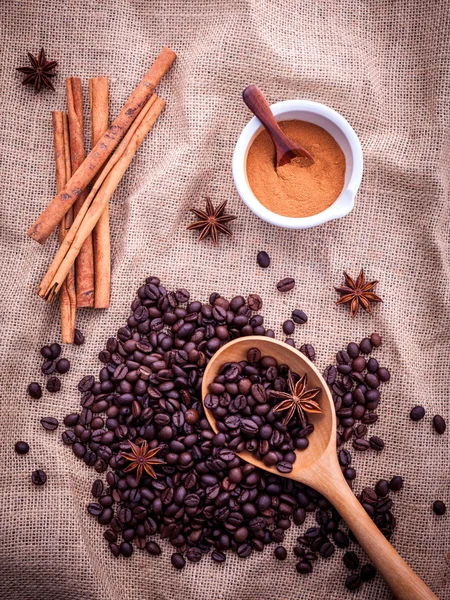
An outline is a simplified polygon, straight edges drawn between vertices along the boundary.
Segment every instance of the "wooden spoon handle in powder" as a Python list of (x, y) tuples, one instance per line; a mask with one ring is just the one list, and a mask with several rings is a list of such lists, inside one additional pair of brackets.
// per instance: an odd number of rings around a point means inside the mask
[(302, 166), (308, 166), (314, 163), (314, 159), (308, 151), (301, 146), (289, 139), (280, 128), (274, 116), (266, 99), (258, 87), (254, 85), (249, 85), (243, 92), (243, 100), (248, 107), (261, 122), (266, 129), (274, 144), (276, 152), (276, 168), (280, 167), (290, 162), (295, 158), (299, 157), (307, 159)]

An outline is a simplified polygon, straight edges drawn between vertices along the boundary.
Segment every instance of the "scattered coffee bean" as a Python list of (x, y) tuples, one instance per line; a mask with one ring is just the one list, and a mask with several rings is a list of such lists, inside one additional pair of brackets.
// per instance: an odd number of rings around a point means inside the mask
[(91, 491), (92, 495), (96, 498), (98, 498), (102, 495), (104, 487), (103, 483), (101, 479), (96, 479), (92, 485)]
[(84, 344), (85, 342), (85, 337), (83, 333), (78, 329), (75, 329), (74, 336), (74, 344), (78, 346)]
[(287, 335), (291, 335), (294, 332), (295, 328), (294, 322), (291, 320), (285, 320), (282, 327), (283, 328), (283, 332)]
[(446, 423), (443, 417), (439, 415), (435, 415), (433, 418), (433, 425), (436, 432), (441, 435), (445, 433), (446, 427)]
[(223, 552), (216, 550), (214, 550), (211, 555), (212, 560), (213, 560), (218, 563), (222, 563), (225, 562), (226, 558), (226, 556)]
[(261, 310), (262, 306), (262, 300), (260, 296), (256, 294), (250, 294), (247, 299), (247, 303), (249, 307), (252, 311), (257, 311)]
[(353, 570), (357, 569), (359, 566), (359, 560), (357, 555), (352, 551), (347, 551), (343, 556), (343, 560), (344, 564), (348, 569)]
[(287, 551), (285, 547), (283, 546), (278, 546), (274, 551), (274, 555), (278, 560), (282, 560), (282, 561), (286, 560), (287, 556)]
[(411, 420), (416, 422), (422, 420), (425, 415), (425, 409), (421, 406), (416, 406), (411, 410), (410, 415)]
[(279, 281), (276, 286), (279, 292), (287, 292), (292, 290), (295, 286), (295, 280), (292, 278), (287, 277)]
[(40, 352), (44, 359), (49, 359), (53, 358), (53, 353), (51, 347), (48, 345), (46, 345), (41, 348)]
[(306, 313), (303, 311), (299, 309), (295, 309), (292, 313), (292, 319), (294, 323), (302, 325), (306, 323), (308, 319)]
[(55, 393), (60, 391), (61, 387), (61, 382), (59, 378), (55, 376), (56, 377), (50, 377), (47, 381), (46, 387), (49, 392), (51, 393)]
[(31, 475), (31, 479), (33, 484), (38, 485), (43, 485), (47, 482), (47, 477), (46, 473), (42, 470), (35, 470)]
[(44, 362), (41, 367), (41, 371), (46, 375), (50, 375), (51, 374), (55, 371), (56, 367), (56, 363), (54, 360), (50, 359)]
[(52, 354), (52, 358), (56, 360), (60, 355), (61, 353), (61, 348), (60, 344), (56, 343), (52, 343), (50, 346), (50, 347)]
[(50, 417), (44, 417), (40, 419), (40, 422), (43, 428), (49, 431), (53, 431), (57, 429), (59, 424), (58, 420), (56, 418)]
[(29, 384), (28, 388), (28, 392), (31, 397), (35, 399), (40, 399), (42, 396), (42, 389), (39, 383), (34, 382)]
[(399, 491), (403, 486), (403, 480), (401, 476), (394, 476), (391, 480), (389, 484), (390, 489), (395, 492)]
[(312, 362), (314, 362), (316, 356), (314, 347), (309, 344), (305, 344), (300, 347), (300, 352), (301, 352)]
[(259, 251), (257, 255), (257, 261), (258, 265), (262, 268), (268, 268), (270, 265), (270, 258), (266, 251)]
[(153, 556), (157, 556), (161, 554), (161, 549), (158, 543), (157, 543), (153, 541), (149, 541), (148, 543), (147, 541), (145, 548), (149, 554)]
[(172, 564), (176, 569), (180, 570), (184, 568), (186, 563), (184, 558), (183, 558), (182, 554), (178, 553), (173, 553), (171, 556), (171, 560)]
[(361, 569), (360, 573), (360, 577), (362, 581), (369, 581), (373, 579), (376, 575), (376, 570), (374, 566), (370, 564), (365, 564)]
[(382, 343), (382, 339), (380, 335), (376, 333), (372, 333), (370, 337), (370, 340), (373, 346), (374, 347), (378, 348), (381, 344)]
[(369, 441), (371, 448), (379, 452), (383, 450), (385, 445), (383, 440), (377, 436), (373, 436), (369, 438)]
[(433, 511), (435, 514), (440, 516), (445, 514), (446, 510), (446, 506), (444, 502), (439, 500), (436, 500), (433, 504)]
[(284, 340), (286, 344), (290, 346), (295, 348), (296, 347), (295, 342), (296, 341), (292, 338), (287, 338)]
[(56, 364), (56, 369), (58, 373), (63, 374), (68, 372), (70, 368), (70, 364), (69, 360), (63, 358), (59, 360), (58, 360)]
[(355, 574), (351, 574), (346, 578), (345, 582), (345, 586), (350, 590), (355, 590), (359, 589), (362, 583), (360, 578), (359, 576)]
[(28, 453), (29, 451), (29, 444), (26, 442), (22, 441), (18, 441), (15, 445), (15, 452), (20, 455), (24, 455)]
[(354, 449), (358, 451), (366, 451), (370, 448), (370, 444), (368, 440), (358, 438), (358, 439), (353, 440), (352, 444)]
[(386, 480), (382, 479), (377, 482), (377, 483), (375, 487), (375, 491), (378, 496), (380, 497), (384, 497), (388, 495), (390, 489), (389, 482)]

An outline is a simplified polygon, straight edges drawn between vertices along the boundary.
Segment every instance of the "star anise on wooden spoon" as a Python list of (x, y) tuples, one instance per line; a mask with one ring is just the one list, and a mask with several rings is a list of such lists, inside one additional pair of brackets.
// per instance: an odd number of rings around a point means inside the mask
[(292, 419), (296, 411), (303, 427), (307, 425), (306, 419), (304, 413), (323, 413), (318, 403), (313, 400), (321, 391), (321, 388), (316, 388), (306, 389), (307, 385), (307, 375), (306, 373), (295, 383), (292, 372), (289, 369), (287, 381), (288, 381), (289, 392), (284, 392), (272, 390), (269, 395), (274, 398), (278, 398), (283, 399), (273, 408), (273, 412), (277, 412), (286, 410), (288, 411), (282, 422), (284, 426)]
[(57, 65), (57, 61), (47, 61), (44, 49), (42, 48), (37, 57), (33, 56), (30, 52), (28, 56), (31, 66), (17, 68), (18, 71), (25, 74), (26, 76), (22, 82), (22, 85), (30, 84), (34, 86), (35, 94), (39, 93), (43, 87), (47, 87), (54, 91), (56, 91), (52, 83), (51, 78), (57, 75), (53, 72)]
[(362, 268), (356, 281), (344, 271), (345, 285), (336, 287), (334, 288), (341, 294), (341, 298), (335, 304), (343, 304), (350, 303), (350, 310), (352, 319), (357, 313), (360, 306), (368, 313), (372, 313), (371, 303), (376, 302), (384, 302), (381, 298), (372, 291), (378, 282), (376, 280), (367, 282)]
[(166, 464), (163, 460), (153, 457), (161, 451), (161, 447), (154, 448), (149, 450), (147, 441), (145, 439), (140, 447), (129, 440), (128, 441), (131, 448), (131, 453), (121, 452), (121, 456), (131, 462), (124, 470), (124, 472), (129, 472), (136, 469), (136, 481), (139, 482), (144, 471), (153, 478), (156, 479), (156, 474), (153, 468), (154, 465)]
[(201, 241), (208, 237), (212, 238), (214, 245), (217, 245), (218, 241), (218, 234), (222, 233), (232, 237), (232, 232), (226, 224), (238, 217), (230, 214), (225, 214), (225, 210), (227, 201), (222, 202), (216, 209), (209, 198), (206, 198), (206, 207), (205, 211), (195, 208), (189, 210), (199, 219), (187, 227), (188, 230), (200, 230), (198, 241)]

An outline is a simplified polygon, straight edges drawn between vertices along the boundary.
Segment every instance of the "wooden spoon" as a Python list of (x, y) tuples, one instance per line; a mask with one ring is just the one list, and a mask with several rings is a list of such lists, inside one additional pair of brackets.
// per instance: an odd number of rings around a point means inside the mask
[[(299, 351), (282, 342), (264, 336), (248, 336), (231, 341), (216, 352), (205, 369), (202, 385), (202, 394), (203, 400), (208, 392), (208, 387), (225, 363), (245, 360), (249, 349), (257, 347), (263, 355), (269, 355), (275, 358), (279, 364), (287, 364), (294, 371), (300, 374), (308, 373), (308, 388), (320, 387), (322, 391), (315, 399), (319, 403), (323, 414), (308, 414), (309, 422), (314, 424), (315, 429), (308, 439), (310, 443), (305, 451), (296, 451), (297, 457), (290, 474), (280, 474), (275, 467), (268, 467), (247, 450), (239, 454), (240, 458), (263, 470), (300, 482), (312, 487), (323, 495), (332, 503), (358, 540), (360, 544), (390, 588), (395, 597), (401, 600), (438, 600), (435, 595), (404, 561), (372, 521), (348, 485), (342, 473), (337, 459), (336, 444), (336, 419), (333, 401), (328, 387), (317, 368)], [(217, 433), (215, 418), (209, 409), (205, 408), (206, 416), (213, 430)]]
[(289, 139), (280, 128), (276, 120), (271, 111), (269, 104), (258, 87), (254, 85), (249, 85), (243, 92), (243, 100), (248, 107), (253, 113), (262, 123), (272, 140), (274, 144), (276, 152), (276, 168), (280, 167), (290, 162), (295, 158), (301, 158), (306, 159), (298, 164), (302, 166), (309, 166), (314, 163), (314, 159), (308, 151), (298, 144)]

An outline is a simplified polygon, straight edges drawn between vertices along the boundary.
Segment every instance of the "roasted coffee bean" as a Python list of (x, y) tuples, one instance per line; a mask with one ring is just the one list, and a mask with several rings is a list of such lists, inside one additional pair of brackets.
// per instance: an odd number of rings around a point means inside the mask
[(316, 356), (314, 347), (309, 344), (305, 344), (300, 347), (300, 352), (302, 352), (309, 360), (313, 362), (314, 361)]
[(345, 586), (350, 590), (354, 590), (358, 589), (361, 585), (361, 580), (359, 576), (355, 574), (351, 574), (346, 578), (345, 582)]
[(369, 438), (369, 443), (371, 448), (377, 451), (382, 451), (385, 445), (383, 440), (377, 436), (373, 436)]
[(57, 429), (59, 424), (58, 420), (56, 418), (50, 417), (44, 417), (40, 419), (40, 422), (43, 428), (49, 431), (53, 431)]
[(102, 495), (104, 487), (103, 484), (102, 480), (98, 479), (96, 480), (95, 480), (92, 486), (91, 491), (92, 495), (96, 498), (98, 498)]
[(174, 568), (180, 570), (184, 568), (186, 563), (184, 558), (183, 558), (182, 554), (178, 553), (173, 553), (171, 556), (171, 562)]
[(50, 377), (47, 382), (46, 387), (47, 390), (51, 393), (55, 393), (61, 390), (61, 382), (59, 378), (57, 377)]
[(33, 382), (28, 385), (28, 392), (31, 397), (35, 399), (40, 399), (42, 396), (42, 389), (39, 383)]
[(332, 534), (333, 540), (337, 546), (341, 548), (345, 548), (348, 547), (350, 542), (348, 537), (345, 533), (338, 529), (337, 531), (336, 531)]
[(84, 376), (78, 385), (78, 388), (80, 392), (88, 392), (93, 386), (95, 382), (95, 378), (92, 376)]
[(74, 444), (76, 440), (76, 436), (74, 432), (70, 430), (69, 430), (62, 433), (62, 440), (65, 445), (70, 445)]
[(433, 504), (433, 512), (437, 515), (441, 516), (441, 515), (445, 514), (446, 510), (446, 506), (444, 502), (439, 500), (435, 500)]
[(257, 255), (257, 262), (260, 267), (265, 269), (269, 267), (270, 265), (270, 258), (266, 251), (259, 251)]
[(51, 347), (48, 345), (44, 346), (40, 349), (41, 356), (42, 355), (45, 359), (49, 359), (53, 358), (53, 353)]
[(292, 319), (294, 323), (302, 325), (306, 323), (308, 319), (306, 313), (300, 309), (296, 309), (292, 311)]
[(78, 329), (75, 329), (74, 336), (74, 344), (78, 346), (84, 344), (85, 342), (85, 337), (83, 333)]
[(213, 560), (218, 563), (222, 563), (225, 562), (226, 558), (226, 555), (222, 552), (218, 550), (214, 550), (211, 555), (212, 560)]
[(28, 453), (29, 451), (29, 446), (27, 442), (22, 441), (18, 441), (15, 445), (15, 452), (20, 455), (24, 455)]
[(296, 564), (296, 570), (301, 574), (307, 574), (312, 572), (312, 567), (311, 563), (302, 559)]
[(256, 294), (250, 294), (247, 299), (247, 303), (249, 307), (252, 311), (257, 311), (261, 310), (263, 304), (260, 296)]
[(326, 382), (329, 386), (333, 385), (336, 379), (337, 371), (335, 366), (329, 365), (331, 366), (326, 367), (325, 372), (324, 370), (323, 376)]
[(394, 476), (391, 480), (389, 484), (390, 489), (395, 492), (399, 491), (403, 486), (403, 480), (401, 476)]
[(421, 406), (416, 406), (411, 410), (410, 415), (411, 420), (416, 422), (422, 419), (425, 415), (425, 409)]
[(276, 286), (278, 291), (281, 292), (287, 292), (292, 290), (295, 286), (295, 280), (292, 278), (287, 277), (279, 281)]
[(294, 332), (295, 328), (294, 322), (291, 320), (285, 320), (282, 327), (283, 328), (283, 332), (287, 335), (291, 335)]
[(150, 541), (146, 543), (145, 548), (149, 554), (153, 556), (157, 556), (161, 554), (161, 549), (158, 543), (154, 541)]
[(389, 482), (386, 480), (383, 479), (379, 480), (375, 486), (375, 491), (379, 497), (384, 497), (388, 495), (389, 491)]
[(436, 432), (441, 435), (445, 433), (446, 427), (446, 423), (444, 419), (444, 418), (439, 415), (435, 415), (433, 418), (433, 425)]
[(70, 369), (70, 361), (64, 358), (60, 358), (56, 363), (56, 370), (61, 374), (67, 373)]
[(45, 472), (42, 470), (36, 470), (32, 472), (31, 476), (31, 480), (34, 485), (39, 485), (37, 486), (43, 485), (45, 484), (47, 480), (47, 476)]
[(352, 444), (354, 449), (358, 451), (365, 451), (369, 449), (370, 447), (370, 442), (364, 439), (356, 438), (358, 439), (354, 439)]
[(376, 575), (376, 570), (374, 566), (370, 564), (366, 564), (361, 568), (360, 575), (360, 579), (363, 581), (369, 581), (373, 579)]
[(348, 569), (353, 570), (357, 569), (359, 566), (359, 560), (356, 554), (352, 551), (347, 551), (343, 556), (343, 560), (344, 564)]
[(286, 560), (287, 556), (287, 551), (285, 547), (283, 546), (278, 546), (274, 551), (274, 555), (278, 560), (282, 560), (282, 561)]

